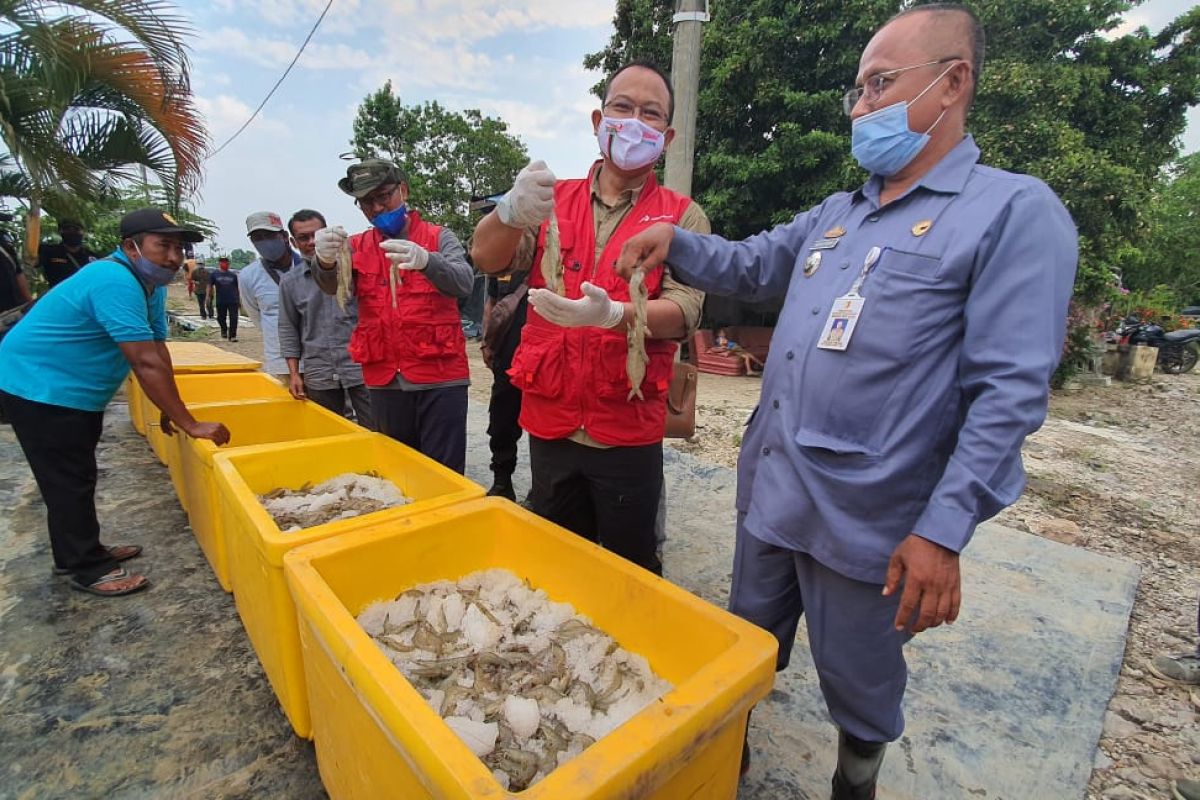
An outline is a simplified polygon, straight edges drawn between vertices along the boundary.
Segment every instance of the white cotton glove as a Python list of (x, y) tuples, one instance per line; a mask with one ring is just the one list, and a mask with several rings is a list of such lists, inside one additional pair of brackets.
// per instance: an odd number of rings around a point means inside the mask
[(580, 327), (591, 326), (607, 328), (614, 328), (620, 324), (624, 316), (624, 304), (611, 299), (603, 288), (584, 282), (581, 286), (584, 297), (572, 300), (565, 298), (550, 290), (537, 288), (528, 290), (528, 300), (543, 318), (562, 327)]
[(338, 253), (348, 237), (346, 230), (341, 225), (319, 229), (315, 235), (315, 249), (318, 260), (322, 263), (328, 265), (336, 263)]
[(540, 160), (531, 162), (521, 170), (509, 192), (497, 204), (497, 213), (501, 222), (510, 227), (523, 228), (539, 225), (551, 215), (554, 205), (554, 189), (556, 178), (544, 162)]
[(429, 252), (423, 247), (409, 240), (396, 239), (383, 241), (380, 245), (389, 261), (397, 268), (403, 270), (424, 270), (428, 264)]

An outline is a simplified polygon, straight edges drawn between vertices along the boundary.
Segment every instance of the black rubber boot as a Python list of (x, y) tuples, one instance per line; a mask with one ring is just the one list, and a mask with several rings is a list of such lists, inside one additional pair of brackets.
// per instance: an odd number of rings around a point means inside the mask
[(839, 730), (838, 765), (832, 780), (831, 800), (873, 800), (876, 796), (876, 785), (878, 775), (888, 743), (862, 741)]
[(516, 500), (514, 488), (512, 482), (511, 475), (507, 475), (496, 473), (492, 487), (487, 491), (487, 496), (496, 496), (503, 497), (512, 501)]
[(749, 771), (751, 764), (751, 755), (750, 746), (748, 740), (748, 734), (750, 717), (752, 709), (747, 716), (746, 730), (744, 736), (740, 767), (739, 777), (744, 777)]

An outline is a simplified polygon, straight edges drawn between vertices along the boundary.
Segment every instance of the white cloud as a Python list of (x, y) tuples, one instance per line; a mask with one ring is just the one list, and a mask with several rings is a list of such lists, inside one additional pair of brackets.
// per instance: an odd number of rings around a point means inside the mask
[[(231, 135), (250, 118), (254, 108), (237, 98), (227, 94), (220, 94), (212, 98), (198, 95), (194, 97), (197, 108), (205, 120), (212, 140), (218, 145)], [(258, 131), (275, 134), (285, 134), (289, 131), (286, 125), (265, 115), (265, 108), (250, 126)]]
[[(241, 30), (230, 27), (222, 27), (197, 41), (197, 49), (206, 52), (236, 53), (262, 66), (284, 69), (296, 55), (301, 43), (274, 39), (252, 38)], [(367, 69), (372, 63), (372, 57), (365, 51), (343, 43), (331, 44), (317, 43), (313, 41), (304, 51), (298, 63), (298, 67), (321, 70), (334, 69)]]
[(473, 43), (509, 32), (529, 32), (550, 29), (577, 29), (607, 25), (613, 18), (614, 3), (610, 0), (496, 0), (386, 0), (385, 4), (391, 11), (385, 12), (384, 19), (393, 19), (403, 24), (406, 34), (430, 40), (450, 40)]

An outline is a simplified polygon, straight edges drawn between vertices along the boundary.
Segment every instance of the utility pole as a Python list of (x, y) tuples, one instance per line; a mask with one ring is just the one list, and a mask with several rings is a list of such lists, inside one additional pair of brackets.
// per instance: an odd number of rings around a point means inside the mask
[(702, 27), (710, 19), (707, 0), (677, 0), (674, 22), (672, 64), (671, 69), (675, 100), (673, 124), (677, 135), (666, 153), (665, 185), (671, 190), (690, 196), (692, 185)]

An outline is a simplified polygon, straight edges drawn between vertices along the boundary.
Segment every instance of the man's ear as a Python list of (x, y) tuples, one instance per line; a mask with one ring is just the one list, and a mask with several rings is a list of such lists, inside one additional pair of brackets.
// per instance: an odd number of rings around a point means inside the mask
[(599, 126), (603, 118), (602, 112), (598, 109), (593, 111), (591, 117), (593, 128), (593, 135), (595, 135), (598, 131)]

